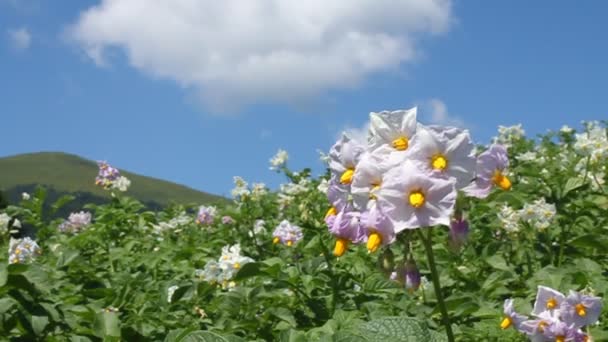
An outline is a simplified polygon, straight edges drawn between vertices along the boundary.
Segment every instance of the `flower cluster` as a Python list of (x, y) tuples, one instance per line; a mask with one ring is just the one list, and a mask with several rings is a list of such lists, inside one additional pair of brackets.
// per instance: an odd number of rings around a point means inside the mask
[(212, 224), (217, 214), (217, 208), (214, 206), (200, 206), (199, 209), (197, 216), (196, 223), (199, 224), (208, 225)]
[(468, 130), (453, 127), (427, 126), (417, 123), (417, 107), (407, 110), (370, 112), (370, 125), (367, 142), (363, 143), (352, 139), (345, 133), (329, 152), (331, 176), (327, 196), (332, 205), (325, 218), (330, 232), (337, 238), (334, 254), (338, 257), (344, 253), (349, 243), (366, 243), (369, 251), (374, 253), (380, 246), (392, 243), (398, 233), (404, 230), (437, 225), (449, 226), (453, 214), (458, 190), (462, 190), (465, 194), (479, 198), (486, 198), (495, 186), (509, 191), (512, 183), (507, 176), (508, 158), (506, 148), (500, 145), (492, 145), (477, 157)]
[(296, 225), (291, 224), (288, 220), (283, 220), (275, 229), (272, 235), (274, 244), (280, 243), (286, 245), (290, 247), (298, 243), (303, 237), (303, 233), (300, 227)]
[(608, 136), (605, 129), (598, 122), (591, 122), (586, 125), (587, 127), (586, 132), (574, 135), (576, 140), (573, 146), (574, 150), (582, 156), (590, 158), (590, 162), (595, 164), (608, 158)]
[(181, 232), (181, 227), (189, 224), (192, 222), (192, 218), (182, 211), (176, 216), (172, 218), (168, 221), (159, 222), (158, 224), (153, 224), (152, 227), (155, 234), (159, 235), (167, 231), (172, 231), (175, 233)]
[(551, 341), (566, 342), (591, 341), (590, 337), (581, 328), (595, 323), (598, 319), (602, 309), (602, 303), (601, 298), (587, 295), (571, 290), (568, 296), (548, 287), (539, 286), (533, 310), (531, 314), (534, 318), (529, 320), (527, 316), (517, 313), (514, 309), (512, 299), (507, 299), (504, 304), (504, 317), (500, 325), (503, 330), (512, 327), (525, 334), (533, 341)]
[(268, 191), (264, 183), (253, 183), (251, 190), (250, 190), (247, 182), (241, 177), (236, 176), (233, 178), (235, 186), (231, 192), (232, 197), (237, 201), (242, 201), (246, 198), (250, 198), (253, 200), (257, 200), (269, 192)]
[(9, 256), (9, 264), (22, 263), (26, 263), (31, 261), (36, 256), (41, 254), (41, 250), (37, 243), (29, 237), (26, 237), (21, 239), (17, 239), (11, 238), (10, 240), (8, 252)]
[(255, 261), (248, 257), (240, 255), (241, 250), (239, 244), (230, 246), (224, 246), (222, 249), (222, 253), (218, 261), (211, 261), (206, 264), (203, 270), (199, 269), (195, 271), (195, 276), (196, 276), (207, 282), (220, 284), (224, 289), (229, 288), (233, 288), (236, 284), (231, 280), (238, 271), (243, 265)]
[(91, 223), (92, 218), (91, 213), (82, 211), (77, 213), (71, 213), (67, 219), (57, 227), (61, 232), (68, 233), (78, 233), (87, 226)]
[(521, 210), (515, 210), (507, 205), (504, 205), (498, 215), (498, 217), (501, 222), (502, 226), (507, 232), (514, 233), (519, 231), (521, 222), (527, 223), (529, 226), (541, 231), (546, 229), (551, 225), (556, 214), (556, 208), (554, 204), (547, 203), (543, 197), (531, 203), (526, 203)]
[(260, 246), (264, 242), (260, 239), (255, 238), (260, 236), (267, 235), (267, 231), (265, 227), (266, 222), (261, 219), (257, 219), (254, 224), (253, 229), (248, 232), (249, 237), (254, 238), (254, 239)]
[(285, 150), (279, 149), (276, 155), (270, 159), (270, 170), (278, 170), (283, 167), (284, 167), (289, 157), (287, 152)]
[(104, 161), (98, 161), (98, 165), (99, 169), (98, 176), (96, 177), (95, 184), (101, 186), (107, 190), (118, 190), (122, 192), (126, 192), (131, 183), (129, 179), (123, 176), (121, 176), (119, 170), (113, 167)]
[(519, 140), (525, 136), (525, 130), (523, 129), (521, 124), (510, 126), (504, 126), (500, 125), (498, 128), (498, 136), (493, 139), (494, 143), (503, 145), (509, 147), (516, 141)]

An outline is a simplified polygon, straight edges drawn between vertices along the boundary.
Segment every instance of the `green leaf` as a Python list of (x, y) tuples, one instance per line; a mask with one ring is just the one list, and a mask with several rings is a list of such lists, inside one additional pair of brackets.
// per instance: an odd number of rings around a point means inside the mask
[(53, 215), (60, 209), (67, 204), (75, 199), (75, 197), (71, 195), (63, 195), (51, 206), (51, 210), (50, 211), (51, 215)]
[(582, 178), (576, 177), (571, 177), (566, 183), (563, 192), (562, 197), (566, 197), (568, 193), (581, 187), (584, 185), (584, 181)]
[(366, 340), (373, 342), (382, 342), (397, 341), (410, 342), (431, 341), (431, 335), (427, 327), (421, 322), (415, 319), (406, 317), (387, 317), (371, 321), (365, 324), (361, 327), (361, 331)]
[(511, 268), (507, 265), (505, 260), (502, 256), (498, 255), (494, 255), (486, 259), (486, 262), (491, 266), (496, 269), (506, 271), (511, 271)]
[(104, 312), (97, 314), (94, 325), (97, 335), (103, 338), (108, 337), (120, 337), (120, 323), (117, 312)]
[(5, 313), (9, 311), (12, 307), (16, 305), (17, 303), (13, 298), (9, 297), (5, 298), (0, 298), (0, 315)]
[(252, 262), (244, 265), (243, 265), (234, 278), (235, 281), (238, 281), (252, 277), (263, 274), (261, 270), (262, 263)]
[(212, 332), (206, 331), (187, 329), (178, 329), (170, 332), (165, 338), (165, 342), (243, 342), (244, 340), (236, 336), (231, 335), (225, 336), (220, 335)]
[(7, 282), (8, 277), (8, 273), (7, 264), (3, 263), (1, 263), (0, 266), (0, 287), (3, 287)]
[(294, 317), (290, 310), (289, 310), (285, 308), (275, 308), (270, 310), (270, 313), (274, 316), (288, 323), (293, 327), (296, 327), (296, 322)]
[(31, 321), (32, 327), (34, 331), (34, 332), (37, 336), (41, 336), (49, 322), (49, 320), (47, 316), (32, 316)]

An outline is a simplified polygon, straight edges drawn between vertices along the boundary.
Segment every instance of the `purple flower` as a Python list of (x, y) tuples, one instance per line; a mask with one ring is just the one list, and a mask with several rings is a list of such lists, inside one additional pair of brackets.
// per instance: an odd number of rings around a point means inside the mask
[(367, 232), (367, 246), (368, 252), (373, 253), (382, 245), (388, 245), (395, 241), (395, 233), (392, 222), (383, 212), (381, 208), (377, 205), (377, 201), (373, 200), (368, 206), (368, 209), (361, 213), (361, 223)]
[(303, 234), (301, 229), (298, 225), (293, 225), (287, 220), (283, 220), (275, 229), (272, 235), (273, 237), (273, 243), (281, 243), (290, 247), (296, 244), (303, 238)]
[(120, 173), (119, 170), (113, 167), (105, 161), (99, 161), (97, 162), (99, 169), (98, 174), (95, 181), (96, 185), (99, 185), (105, 188), (111, 187), (112, 183), (120, 177)]
[(561, 302), (560, 309), (561, 319), (565, 322), (573, 325), (578, 328), (595, 323), (599, 318), (602, 308), (602, 298), (585, 295), (571, 290), (565, 301)]
[(68, 219), (59, 225), (58, 229), (65, 233), (77, 233), (81, 231), (84, 227), (88, 226), (91, 222), (91, 213), (82, 211), (78, 213), (71, 213)]
[(232, 224), (236, 222), (235, 221), (231, 216), (223, 216), (222, 219), (222, 223), (226, 225)]
[(504, 309), (503, 311), (505, 316), (501, 322), (500, 326), (503, 330), (508, 328), (512, 326), (519, 330), (521, 323), (526, 320), (526, 316), (521, 315), (514, 311), (513, 304), (513, 299), (507, 299), (504, 303)]
[(366, 230), (361, 223), (361, 214), (356, 211), (342, 211), (336, 215), (330, 216), (326, 221), (329, 227), (329, 231), (337, 238), (336, 244), (334, 250), (334, 255), (338, 256), (342, 256), (348, 247), (349, 242), (358, 243), (365, 241), (367, 236), (366, 234)]
[(546, 338), (552, 341), (564, 342), (567, 341), (574, 341), (577, 330), (573, 324), (569, 325), (561, 321), (557, 320), (550, 323), (544, 330), (542, 335)]
[(217, 213), (217, 208), (213, 206), (200, 206), (199, 209), (196, 222), (199, 224), (209, 225), (212, 224)]
[(454, 251), (458, 251), (466, 242), (468, 237), (469, 231), (469, 225), (467, 221), (461, 217), (457, 217), (452, 219), (450, 224), (449, 239), (449, 245)]
[(411, 293), (415, 291), (419, 288), (421, 281), (421, 276), (419, 271), (414, 260), (413, 259), (409, 259), (404, 266), (405, 278), (405, 287), (407, 291)]
[(504, 190), (510, 190), (511, 186), (511, 182), (505, 174), (509, 165), (509, 161), (507, 151), (505, 147), (494, 143), (490, 148), (479, 155), (477, 159), (476, 173), (475, 180), (468, 186), (462, 190), (468, 195), (479, 198), (484, 198), (488, 196), (494, 184)]
[(420, 171), (414, 162), (407, 160), (404, 163), (388, 171), (385, 176), (378, 195), (378, 205), (393, 224), (396, 234), (403, 230), (438, 225), (449, 226), (451, 216), (453, 212), (457, 194), (454, 181), (434, 177)]
[(332, 176), (329, 185), (328, 189), (327, 194), (328, 199), (331, 204), (338, 212), (343, 211), (347, 209), (347, 207), (352, 207), (352, 204), (350, 190), (350, 186), (345, 185), (341, 184), (335, 176)]
[(357, 141), (353, 140), (345, 134), (343, 134), (340, 140), (334, 144), (330, 150), (329, 155), (330, 158), (329, 167), (333, 174), (342, 185), (350, 185), (352, 181), (353, 175), (360, 156), (364, 151), (364, 147), (359, 143)]
[(560, 308), (566, 297), (560, 292), (548, 287), (544, 286), (538, 286), (537, 296), (534, 304), (534, 308), (531, 315), (538, 317), (559, 317), (560, 313)]

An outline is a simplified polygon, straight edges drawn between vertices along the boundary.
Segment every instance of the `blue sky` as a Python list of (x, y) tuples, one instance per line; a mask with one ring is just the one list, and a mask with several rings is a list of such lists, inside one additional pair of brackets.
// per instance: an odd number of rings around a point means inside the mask
[[(607, 3), (601, 2), (539, 1), (434, 1), (433, 7), (422, 1), (335, 1), (348, 7), (325, 8), (323, 2), (311, 0), (310, 5), (263, 6), (237, 11), (225, 2), (201, 1), (198, 10), (141, 7), (141, 0), (126, 0), (124, 7), (107, 5), (107, 1), (77, 0), (54, 2), (39, 0), (0, 0), (0, 91), (3, 135), (0, 156), (39, 151), (63, 151), (96, 160), (107, 160), (118, 168), (172, 181), (213, 193), (229, 195), (236, 174), (251, 182), (264, 182), (274, 188), (284, 179), (268, 170), (268, 161), (280, 147), (290, 152), (290, 168), (312, 167), (317, 174), (323, 172), (317, 150), (328, 150), (342, 129), (363, 127), (370, 111), (393, 110), (419, 105), (420, 122), (458, 122), (470, 129), (476, 142), (488, 142), (498, 126), (522, 123), (529, 136), (566, 125), (578, 126), (581, 120), (607, 119), (608, 47), (605, 43)], [(315, 40), (317, 29), (311, 22), (328, 32), (323, 43)], [(251, 59), (255, 55), (275, 56), (266, 60)], [(173, 7), (187, 2), (175, 0)]]

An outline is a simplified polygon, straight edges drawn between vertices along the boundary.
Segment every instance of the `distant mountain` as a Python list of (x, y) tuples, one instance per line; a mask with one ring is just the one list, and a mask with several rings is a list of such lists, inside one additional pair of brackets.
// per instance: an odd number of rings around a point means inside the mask
[[(65, 194), (73, 194), (77, 199), (63, 210), (79, 210), (85, 203), (106, 203), (110, 197), (108, 192), (93, 184), (98, 171), (97, 163), (74, 155), (56, 152), (42, 152), (36, 153), (24, 154), (0, 158), (0, 190), (4, 192), (10, 203), (19, 202), (22, 192), (31, 193), (39, 185), (44, 187), (49, 191), (48, 198), (51, 202)], [(190, 204), (210, 204), (227, 202), (225, 198), (193, 189), (179, 184), (140, 175), (121, 170), (121, 174), (130, 179), (132, 183), (126, 194), (137, 199), (152, 209), (162, 208), (171, 203)]]

